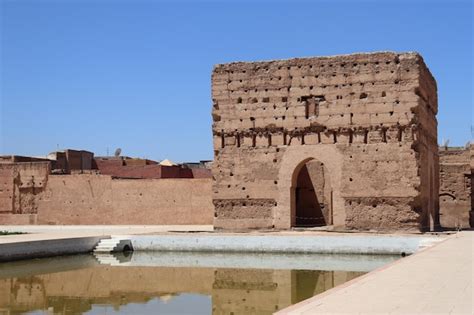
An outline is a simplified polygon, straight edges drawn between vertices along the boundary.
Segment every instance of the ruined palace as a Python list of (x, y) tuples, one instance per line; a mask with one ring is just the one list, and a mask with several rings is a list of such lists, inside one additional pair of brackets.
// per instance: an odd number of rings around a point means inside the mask
[(440, 163), (440, 189), (439, 193), (440, 205), (440, 223), (443, 228), (452, 229), (456, 229), (474, 227), (473, 192), (474, 186), (472, 186), (474, 170), (474, 145), (473, 144), (464, 148), (456, 147), (440, 147), (439, 155)]
[(395, 230), (418, 231), (434, 230), (439, 224), (439, 168), (437, 138), (437, 88), (435, 80), (419, 54), (407, 53), (380, 52), (373, 53), (259, 62), (238, 62), (214, 66), (212, 78), (214, 154), (213, 175), (213, 202), (215, 207), (214, 222), (216, 228), (273, 228), (284, 229), (301, 226), (331, 226), (335, 229), (388, 231)]

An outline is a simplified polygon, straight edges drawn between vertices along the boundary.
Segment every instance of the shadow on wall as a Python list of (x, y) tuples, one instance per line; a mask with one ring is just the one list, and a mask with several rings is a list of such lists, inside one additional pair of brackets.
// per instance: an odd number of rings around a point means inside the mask
[(292, 191), (294, 195), (295, 202), (295, 218), (294, 222), (296, 227), (314, 227), (332, 225), (332, 189), (330, 184), (328, 171), (324, 164), (314, 159), (304, 163), (300, 168), (295, 170), (296, 179)]

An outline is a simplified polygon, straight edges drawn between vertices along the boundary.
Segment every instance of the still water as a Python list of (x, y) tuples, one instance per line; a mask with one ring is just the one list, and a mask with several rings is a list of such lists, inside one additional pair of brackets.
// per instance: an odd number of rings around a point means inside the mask
[(0, 264), (0, 314), (189, 314), (269, 314), (325, 291), (394, 260), (399, 257), (383, 256), (286, 255), (206, 254), (178, 253), (137, 252), (129, 254), (79, 255), (40, 259)]

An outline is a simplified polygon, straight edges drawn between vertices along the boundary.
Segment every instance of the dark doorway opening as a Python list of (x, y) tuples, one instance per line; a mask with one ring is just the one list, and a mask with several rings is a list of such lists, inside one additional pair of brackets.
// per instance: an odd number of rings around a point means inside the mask
[(332, 224), (331, 220), (332, 202), (332, 192), (327, 179), (327, 173), (323, 164), (317, 161), (312, 160), (303, 165), (298, 174), (294, 191), (295, 195), (295, 227), (313, 227), (324, 226)]

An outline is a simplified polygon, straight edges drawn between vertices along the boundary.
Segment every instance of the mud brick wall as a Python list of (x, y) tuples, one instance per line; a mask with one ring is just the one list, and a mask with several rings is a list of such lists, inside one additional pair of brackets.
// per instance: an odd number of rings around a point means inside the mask
[(215, 161), (213, 165), (213, 202), (215, 206), (215, 227), (220, 228), (289, 228), (295, 225), (296, 219), (294, 194), (297, 173), (310, 160), (323, 163), (332, 188), (332, 224), (339, 229), (373, 230), (429, 230), (439, 225), (439, 209), (438, 194), (439, 186), (437, 132), (437, 84), (418, 53), (402, 53), (382, 52), (376, 53), (258, 62), (240, 62), (216, 65), (212, 73), (213, 127)]
[(472, 217), (472, 171), (470, 163), (471, 158), (469, 149), (459, 148), (440, 148), (439, 154), (440, 158), (440, 222), (442, 227), (451, 229), (460, 228), (467, 228), (471, 227), (470, 218), (470, 214)]
[[(38, 203), (41, 199), (48, 180), (48, 175), (50, 171), (50, 162), (25, 162), (23, 163), (10, 163), (6, 164), (0, 163), (0, 215), (7, 214), (18, 214), (23, 215), (36, 214), (38, 211)], [(25, 221), (21, 223), (29, 222), (29, 218)]]
[(170, 225), (191, 224), (208, 225), (213, 223), (214, 208), (212, 204), (211, 193), (212, 182), (210, 178), (194, 179), (114, 179), (110, 176), (94, 174), (60, 175), (49, 175), (49, 163), (19, 163), (15, 164), (0, 164), (0, 225), (48, 224), (53, 225), (98, 225), (102, 224), (115, 225)]
[(185, 224), (190, 225), (195, 224), (212, 225), (213, 211), (211, 196), (211, 179), (113, 179), (109, 176), (99, 175), (84, 175), (51, 176), (43, 199), (40, 203), (40, 207), (37, 224), (91, 224), (148, 225)]

